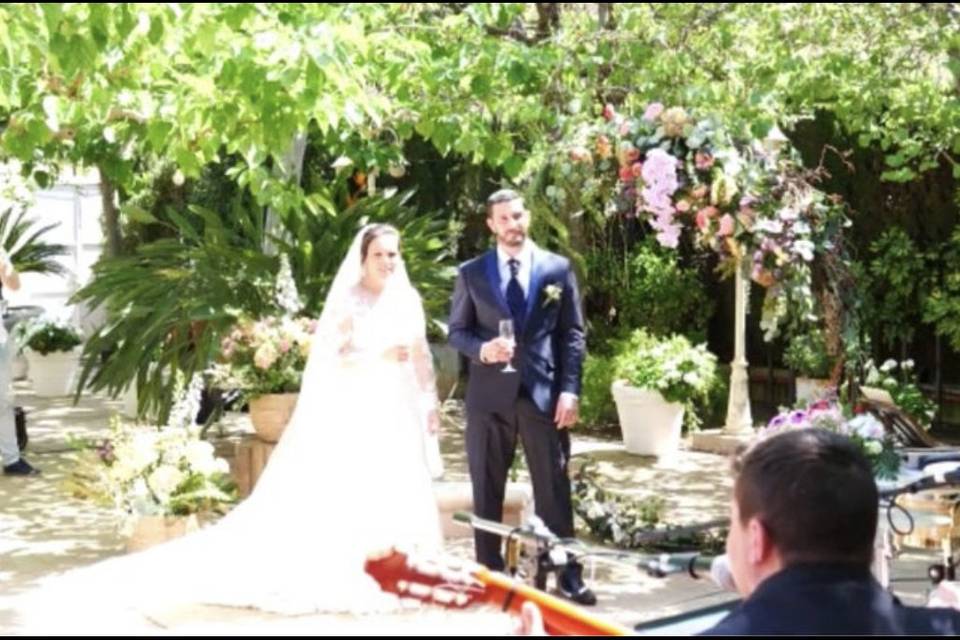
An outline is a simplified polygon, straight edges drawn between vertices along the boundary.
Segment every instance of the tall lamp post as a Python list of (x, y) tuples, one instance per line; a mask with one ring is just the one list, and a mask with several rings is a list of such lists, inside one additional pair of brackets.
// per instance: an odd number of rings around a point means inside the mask
[[(735, 449), (739, 444), (750, 440), (754, 434), (749, 395), (749, 385), (748, 364), (746, 356), (746, 319), (748, 311), (750, 284), (751, 257), (741, 255), (737, 260), (735, 271), (735, 290), (734, 355), (731, 367), (727, 413), (723, 429), (703, 432), (693, 435), (693, 449), (698, 450), (724, 453)], [(763, 141), (763, 146), (774, 160), (780, 149), (789, 141), (778, 127), (774, 126)]]

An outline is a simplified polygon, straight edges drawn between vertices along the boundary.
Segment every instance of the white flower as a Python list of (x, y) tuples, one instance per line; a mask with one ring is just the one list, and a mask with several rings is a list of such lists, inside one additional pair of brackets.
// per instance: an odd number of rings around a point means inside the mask
[(754, 226), (754, 230), (760, 232), (764, 232), (772, 234), (778, 234), (783, 232), (783, 226), (781, 222), (775, 220), (764, 218), (762, 218), (756, 222)]
[(142, 470), (157, 461), (156, 436), (155, 432), (141, 430), (134, 434), (130, 444), (127, 461), (129, 466), (136, 471)]
[(915, 364), (913, 360), (911, 359), (906, 359), (908, 360), (904, 360), (901, 364), (901, 369), (905, 370), (909, 370), (914, 368)]
[(161, 501), (165, 502), (184, 479), (184, 473), (174, 466), (169, 464), (165, 464), (160, 466), (151, 473), (148, 479), (148, 483), (150, 487)]
[(214, 448), (210, 443), (202, 440), (195, 440), (188, 443), (184, 452), (184, 456), (190, 469), (204, 475), (208, 474), (213, 467), (214, 459)]
[(865, 452), (869, 455), (879, 455), (883, 450), (882, 443), (876, 440), (869, 440), (864, 443), (864, 448)]
[(888, 373), (897, 367), (897, 362), (892, 359), (888, 359), (881, 366), (879, 370), (885, 373)]
[(793, 243), (794, 250), (806, 261), (809, 262), (813, 260), (815, 247), (814, 243), (808, 240), (798, 240)]
[(872, 415), (866, 413), (853, 417), (845, 426), (848, 433), (852, 433), (857, 435), (864, 440), (882, 440), (884, 433), (884, 429), (883, 424)]
[(296, 283), (293, 277), (288, 257), (286, 254), (281, 254), (281, 264), (276, 281), (276, 301), (278, 306), (282, 309), (290, 316), (296, 315), (303, 307), (302, 302), (300, 301)]

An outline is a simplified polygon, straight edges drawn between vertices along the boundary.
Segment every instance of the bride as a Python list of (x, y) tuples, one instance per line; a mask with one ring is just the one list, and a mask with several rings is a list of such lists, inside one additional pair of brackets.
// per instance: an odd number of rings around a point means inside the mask
[(420, 298), (409, 282), (399, 251), (400, 233), (390, 225), (365, 226), (357, 235), (331, 286), (314, 337), (296, 410), (251, 495), (214, 526), (143, 552), (109, 560), (58, 577), (50, 588), (67, 588), (72, 603), (86, 596), (132, 607), (148, 602), (233, 605), (283, 613), (340, 612), (359, 613), (390, 610), (398, 605), (396, 598), (383, 593), (362, 567), (368, 553), (399, 544), (428, 551), (441, 549), (441, 530), (430, 478), (440, 472), (436, 436), (439, 423), (434, 376), (425, 334), (425, 319)]

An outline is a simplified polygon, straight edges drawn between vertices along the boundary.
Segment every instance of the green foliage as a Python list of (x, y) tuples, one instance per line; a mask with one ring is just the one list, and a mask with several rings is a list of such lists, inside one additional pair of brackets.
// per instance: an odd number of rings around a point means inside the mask
[(811, 378), (828, 378), (831, 370), (831, 359), (828, 354), (823, 330), (818, 327), (814, 327), (803, 333), (795, 333), (791, 336), (783, 357), (784, 363), (798, 375)]
[(898, 340), (907, 343), (911, 342), (920, 319), (923, 300), (930, 286), (930, 281), (925, 256), (902, 228), (894, 227), (887, 230), (870, 245), (870, 259), (866, 265), (868, 276), (867, 289), (872, 299), (872, 307), (868, 322), (878, 333), (886, 346), (893, 347)]
[(588, 354), (584, 362), (580, 409), (581, 420), (589, 427), (601, 427), (612, 424), (616, 424), (617, 417), (616, 408), (612, 395), (611, 386), (614, 380), (614, 370), (611, 358), (592, 354)]
[(712, 316), (714, 304), (707, 296), (697, 270), (681, 266), (677, 254), (661, 247), (649, 236), (647, 241), (635, 248), (633, 255), (627, 258), (627, 270), (624, 285), (617, 295), (619, 306), (618, 321), (621, 326), (631, 328), (644, 328), (654, 335), (665, 336), (676, 333), (687, 336), (693, 341), (705, 340), (707, 320)]
[(166, 238), (139, 246), (133, 255), (104, 258), (94, 266), (92, 280), (75, 294), (74, 302), (85, 302), (93, 308), (103, 305), (109, 319), (85, 344), (80, 389), (86, 386), (116, 395), (136, 379), (140, 413), (165, 422), (172, 402), (178, 371), (189, 378), (205, 369), (219, 351), (221, 337), (243, 312), (260, 317), (273, 309), (273, 282), (278, 260), (262, 252), (264, 232), (260, 213), (237, 206), (227, 222), (201, 207), (192, 207), (193, 220), (173, 210), (167, 212), (173, 221), (171, 225), (180, 239)]
[(69, 352), (82, 343), (82, 338), (78, 331), (65, 323), (49, 320), (35, 320), (23, 326), (21, 337), (24, 344), (32, 350), (42, 355), (58, 352)]
[(953, 233), (949, 242), (945, 245), (943, 253), (943, 275), (942, 280), (934, 285), (923, 306), (924, 320), (935, 325), (937, 332), (946, 337), (954, 350), (960, 351), (960, 228)]
[(26, 217), (25, 209), (15, 216), (12, 207), (0, 214), (0, 244), (6, 250), (18, 272), (63, 275), (67, 270), (55, 258), (69, 254), (66, 245), (45, 242), (42, 237), (58, 226), (59, 223), (48, 224), (37, 228), (37, 221)]

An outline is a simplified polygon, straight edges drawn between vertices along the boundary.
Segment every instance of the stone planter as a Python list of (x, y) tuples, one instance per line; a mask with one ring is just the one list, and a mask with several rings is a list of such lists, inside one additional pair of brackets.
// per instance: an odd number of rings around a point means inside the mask
[(131, 534), (126, 543), (126, 551), (131, 552), (140, 551), (185, 535), (199, 529), (199, 523), (196, 515), (192, 514), (185, 516), (143, 516), (138, 519)]
[(664, 400), (659, 392), (632, 387), (622, 381), (615, 381), (611, 387), (617, 408), (626, 451), (633, 454), (661, 457), (672, 455), (679, 449), (685, 407), (679, 403), (671, 403)]
[(299, 394), (294, 392), (284, 394), (267, 394), (259, 396), (250, 400), (250, 417), (258, 437), (267, 442), (273, 443), (277, 442), (291, 417), (295, 408)]
[(829, 379), (811, 378), (796, 376), (796, 396), (797, 402), (811, 403), (823, 397), (832, 387)]
[(79, 346), (68, 352), (53, 352), (43, 355), (27, 348), (25, 352), (29, 365), (30, 378), (33, 383), (34, 392), (41, 397), (59, 397), (72, 395), (75, 391), (79, 369), (81, 349)]

